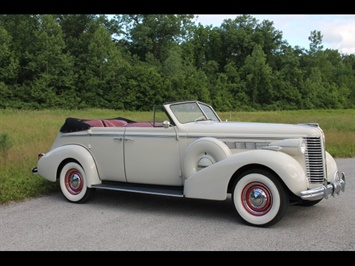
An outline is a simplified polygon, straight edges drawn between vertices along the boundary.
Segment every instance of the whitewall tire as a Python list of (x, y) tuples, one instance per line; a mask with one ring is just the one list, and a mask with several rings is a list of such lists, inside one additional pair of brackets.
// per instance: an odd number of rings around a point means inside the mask
[(232, 196), (233, 203), (238, 215), (244, 223), (251, 225), (262, 227), (267, 227), (275, 224), (282, 219), (285, 214), (289, 204), (288, 194), (278, 177), (274, 174), (268, 171), (260, 169), (253, 169), (245, 172), (237, 178), (233, 187)]
[(91, 195), (94, 190), (87, 187), (87, 181), (84, 169), (76, 162), (69, 162), (62, 167), (60, 174), (60, 185), (61, 191), (64, 197), (70, 202), (77, 203), (81, 203), (86, 201)]

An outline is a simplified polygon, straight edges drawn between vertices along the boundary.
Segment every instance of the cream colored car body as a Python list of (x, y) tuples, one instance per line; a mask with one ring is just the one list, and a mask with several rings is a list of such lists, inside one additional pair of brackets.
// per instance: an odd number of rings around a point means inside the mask
[[(325, 141), (323, 132), (317, 124), (289, 124), (234, 122), (222, 121), (210, 106), (201, 102), (187, 101), (164, 104), (162, 109), (167, 118), (165, 122), (154, 120), (161, 123), (156, 127), (142, 127), (129, 121), (123, 126), (92, 126), (81, 129), (73, 129), (59, 133), (50, 151), (41, 157), (34, 172), (53, 182), (59, 179), (61, 168), (69, 160), (78, 162), (85, 171), (85, 183), (88, 188), (96, 188), (109, 189), (214, 200), (225, 200), (231, 191), (233, 183), (241, 173), (248, 169), (259, 168), (266, 169), (276, 175), (296, 198), (312, 201), (317, 201), (340, 192), (345, 186), (345, 177), (339, 173), (334, 159), (325, 149)], [(307, 152), (313, 144), (313, 138), (317, 144), (317, 158), (313, 159)], [(177, 193), (165, 193), (165, 188), (177, 188)], [(314, 173), (318, 179), (318, 171), (322, 172), (318, 181), (311, 180)], [(200, 111), (203, 117), (189, 118)], [(196, 106), (201, 106), (202, 110), (195, 110)], [(124, 186), (131, 183), (135, 188)], [(316, 162), (316, 170), (311, 170)]]

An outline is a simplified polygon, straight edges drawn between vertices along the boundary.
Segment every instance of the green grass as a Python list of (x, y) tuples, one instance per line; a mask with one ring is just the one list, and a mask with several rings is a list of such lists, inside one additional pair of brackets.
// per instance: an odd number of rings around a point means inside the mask
[[(0, 205), (9, 202), (22, 200), (33, 197), (37, 197), (59, 191), (59, 183), (52, 183), (37, 175), (32, 175), (31, 168), (36, 166), (38, 152), (48, 152), (60, 128), (67, 117), (88, 118), (86, 119), (124, 117), (138, 121), (152, 121), (152, 112), (140, 112), (118, 111), (98, 109), (89, 110), (47, 110), (35, 111), (13, 110), (0, 110)], [(355, 110), (326, 110), (294, 111), (247, 112), (218, 113), (223, 120), (236, 121), (266, 122), (285, 123), (295, 123), (314, 122), (319, 123), (324, 131), (326, 138), (327, 149), (334, 157), (343, 158), (355, 156)]]

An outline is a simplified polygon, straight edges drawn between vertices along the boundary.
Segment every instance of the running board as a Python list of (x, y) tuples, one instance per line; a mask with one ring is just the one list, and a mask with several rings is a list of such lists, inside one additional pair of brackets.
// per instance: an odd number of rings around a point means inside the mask
[(178, 197), (184, 197), (183, 192), (183, 187), (173, 186), (148, 185), (137, 184), (116, 182), (103, 182), (102, 184), (92, 185), (91, 188), (112, 190), (130, 192), (148, 194), (149, 194)]

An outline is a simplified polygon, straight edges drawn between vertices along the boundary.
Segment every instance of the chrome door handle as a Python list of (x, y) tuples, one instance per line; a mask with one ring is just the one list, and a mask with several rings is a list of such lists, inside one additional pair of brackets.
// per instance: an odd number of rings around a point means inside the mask
[(121, 140), (130, 141), (134, 141), (134, 139), (130, 138), (116, 137), (112, 138), (115, 140), (118, 140), (123, 141)]

